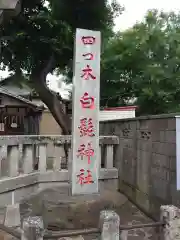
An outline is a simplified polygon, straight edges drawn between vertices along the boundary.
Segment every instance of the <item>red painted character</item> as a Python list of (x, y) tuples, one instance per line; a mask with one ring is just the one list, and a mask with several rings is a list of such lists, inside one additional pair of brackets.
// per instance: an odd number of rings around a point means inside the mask
[(84, 36), (81, 38), (84, 45), (89, 45), (87, 44), (93, 45), (95, 42), (95, 37), (89, 36)]
[(86, 176), (84, 175), (85, 171), (84, 169), (80, 169), (80, 174), (77, 175), (78, 181), (78, 182), (81, 186), (85, 184), (90, 184), (94, 183), (91, 172), (90, 170), (87, 170), (87, 175)]
[(84, 119), (80, 119), (80, 126), (78, 127), (80, 131), (80, 137), (87, 136), (91, 137), (95, 136), (93, 123), (92, 122), (92, 118), (82, 118)]
[(91, 157), (95, 156), (94, 155), (94, 148), (93, 150), (92, 145), (93, 144), (89, 143), (87, 145), (87, 149), (85, 145), (86, 144), (81, 144), (77, 151), (77, 157), (81, 157), (81, 160), (83, 160), (83, 157), (87, 157), (88, 159), (88, 164), (92, 163), (91, 162)]
[(88, 54), (84, 54), (81, 56), (86, 57), (85, 60), (93, 60), (94, 57), (92, 53), (86, 53)]
[(81, 169), (80, 172), (81, 173), (77, 175), (78, 181), (79, 184), (82, 185), (84, 184), (84, 169)]
[(86, 91), (83, 96), (84, 97), (81, 97), (80, 101), (83, 109), (84, 108), (88, 108), (93, 109), (94, 107), (94, 97), (90, 97), (88, 93)]
[(86, 175), (84, 184), (90, 184), (94, 183), (91, 172), (90, 170), (87, 170), (87, 175)]
[(90, 77), (93, 81), (94, 80), (97, 78), (92, 74), (92, 70), (88, 64), (86, 69), (85, 67), (82, 71), (83, 71), (83, 75), (82, 73), (81, 78), (84, 78), (84, 80), (90, 80)]

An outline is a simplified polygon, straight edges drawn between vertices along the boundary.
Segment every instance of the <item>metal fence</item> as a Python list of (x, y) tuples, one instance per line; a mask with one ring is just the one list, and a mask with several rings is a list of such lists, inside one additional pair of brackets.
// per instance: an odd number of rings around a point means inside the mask
[[(100, 212), (99, 224), (98, 228), (85, 229), (79, 230), (54, 232), (44, 228), (43, 220), (41, 216), (30, 216), (23, 219), (20, 231), (5, 226), (0, 224), (0, 229), (5, 232), (11, 235), (17, 239), (26, 240), (32, 240), (55, 239), (66, 237), (80, 236), (91, 235), (96, 234), (96, 238), (103, 240), (128, 240), (128, 235), (123, 233), (136, 229), (152, 228), (158, 231), (156, 235), (156, 232), (154, 237), (150, 239), (157, 240), (180, 240), (180, 210), (178, 207), (171, 205), (167, 205), (165, 206), (161, 206), (160, 211), (160, 221), (143, 224), (129, 225), (120, 225), (120, 218), (118, 214), (114, 211), (106, 210)], [(20, 225), (20, 218), (19, 220), (18, 220)], [(129, 239), (132, 239), (131, 235)]]
[(0, 225), (0, 229), (5, 232), (11, 235), (17, 239), (26, 240), (33, 240), (54, 239), (58, 239), (64, 237), (82, 236), (94, 234), (101, 236), (101, 240), (124, 240), (128, 239), (127, 236), (123, 235), (123, 231), (126, 231), (136, 229), (148, 228), (153, 227), (157, 229), (158, 227), (158, 232), (162, 231), (165, 226), (165, 222), (153, 222), (145, 224), (127, 225), (120, 225), (120, 219), (118, 215), (113, 211), (103, 211), (100, 213), (99, 228), (84, 229), (67, 231), (59, 231), (55, 232), (46, 230), (44, 230), (43, 224), (42, 217), (35, 216), (33, 217), (29, 217), (23, 220), (22, 227), (21, 231), (15, 230), (11, 228), (7, 227), (3, 225)]
[[(86, 229), (70, 231), (62, 231), (54, 233), (47, 233), (44, 235), (44, 239), (58, 239), (64, 237), (70, 237), (82, 235), (85, 236), (83, 235), (97, 234), (101, 235), (102, 231), (101, 230), (103, 229), (97, 228), (92, 228), (90, 229)], [(136, 224), (129, 226), (131, 225), (120, 225), (119, 228), (119, 236), (120, 240), (126, 240), (126, 237), (122, 234), (122, 231), (126, 231), (135, 229), (139, 229), (152, 227), (156, 228), (156, 231), (159, 236), (162, 231), (162, 227), (164, 227), (165, 223), (163, 222), (150, 222), (152, 223), (142, 224)]]

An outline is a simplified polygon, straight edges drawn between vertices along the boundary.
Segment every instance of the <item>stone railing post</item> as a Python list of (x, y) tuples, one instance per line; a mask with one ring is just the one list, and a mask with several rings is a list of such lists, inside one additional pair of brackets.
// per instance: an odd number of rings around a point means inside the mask
[(120, 229), (119, 231), (120, 223), (120, 218), (118, 214), (116, 212), (108, 210), (105, 210), (100, 212), (100, 218), (99, 225), (101, 232), (101, 240), (119, 240), (120, 234)]
[(30, 145), (24, 145), (23, 154), (23, 171), (25, 174), (30, 173), (33, 171), (33, 146), (29, 144)]
[(8, 146), (7, 155), (7, 159), (9, 166), (9, 170), (8, 168), (9, 174), (8, 173), (9, 177), (16, 177), (18, 174), (18, 169), (19, 165), (18, 167), (19, 157), (19, 145), (11, 145), (13, 146)]
[(161, 221), (163, 221), (165, 222), (165, 226), (164, 226), (162, 235), (162, 240), (179, 240), (180, 238), (180, 209), (174, 206), (170, 206), (166, 205), (168, 206), (161, 206)]
[(21, 240), (43, 240), (44, 230), (44, 226), (43, 222), (42, 217), (36, 216), (32, 217), (29, 217), (24, 219), (22, 225), (22, 231)]
[(106, 145), (106, 149), (105, 164), (105, 168), (109, 169), (113, 168), (113, 157), (114, 153), (113, 155), (114, 151), (113, 153), (114, 150), (113, 145)]
[(20, 226), (20, 214), (19, 203), (14, 204), (13, 202), (12, 205), (7, 205), (6, 208), (4, 223), (5, 226), (10, 227), (16, 227)]
[(58, 171), (61, 170), (62, 158), (64, 149), (63, 148), (62, 144), (57, 142), (55, 143), (54, 144), (54, 156), (53, 165), (53, 169), (54, 171)]
[(39, 146), (39, 157), (38, 170), (41, 172), (46, 172), (47, 164), (47, 144), (44, 143), (40, 143)]

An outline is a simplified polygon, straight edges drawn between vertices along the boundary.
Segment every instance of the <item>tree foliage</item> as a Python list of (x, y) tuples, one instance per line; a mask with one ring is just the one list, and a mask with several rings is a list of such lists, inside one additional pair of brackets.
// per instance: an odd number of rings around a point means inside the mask
[(136, 102), (139, 107), (139, 114), (155, 114), (176, 111), (180, 109), (179, 101), (180, 97), (180, 20), (180, 14), (159, 12), (156, 10), (150, 10), (146, 15), (143, 22), (137, 24), (127, 31), (118, 33), (109, 41), (103, 54), (102, 63), (101, 88), (102, 105), (126, 104), (129, 100), (136, 99)]
[(56, 120), (61, 125), (64, 134), (69, 133), (67, 122), (67, 116), (64, 114), (63, 109), (57, 98), (46, 86), (46, 76), (57, 67), (59, 72), (69, 76), (71, 81), (72, 71), (73, 49), (74, 36), (76, 28), (83, 28), (101, 31), (103, 42), (101, 64), (101, 106), (108, 106), (125, 105), (134, 99), (139, 107), (139, 114), (155, 114), (175, 111), (179, 110), (180, 88), (179, 74), (180, 64), (180, 14), (159, 12), (155, 10), (148, 11), (143, 21), (135, 25), (131, 28), (123, 32), (113, 33), (113, 21), (115, 16), (123, 11), (115, 1), (108, 5), (108, 0), (92, 0), (91, 2), (78, 0), (50, 0), (46, 1), (40, 0), (24, 0), (21, 13), (15, 18), (10, 21), (5, 23), (0, 30), (1, 44), (2, 42), (1, 63), (16, 73), (18, 77), (22, 75), (22, 70), (26, 71), (27, 77), (32, 83), (36, 91), (42, 100), (49, 108)]
[[(106, 38), (112, 35), (113, 20), (116, 14), (120, 14), (121, 10), (120, 6), (114, 1), (109, 5), (107, 0), (93, 0), (89, 1), (75, 0), (30, 0), (24, 0), (22, 3), (22, 10), (20, 14), (10, 21), (5, 23), (0, 30), (1, 44), (2, 43), (0, 60), (3, 66), (8, 66), (9, 70), (13, 71), (19, 75), (22, 75), (22, 69), (26, 72), (28, 78), (32, 83), (36, 91), (42, 100), (48, 107), (56, 120), (63, 130), (64, 135), (69, 133), (67, 124), (68, 120), (65, 114), (62, 106), (55, 95), (46, 87), (46, 78), (47, 74), (52, 72), (56, 68), (58, 68), (60, 72), (66, 74), (72, 71), (73, 48), (74, 36), (76, 27), (102, 31), (103, 37)], [(5, 36), (10, 36), (7, 38), (3, 37)]]

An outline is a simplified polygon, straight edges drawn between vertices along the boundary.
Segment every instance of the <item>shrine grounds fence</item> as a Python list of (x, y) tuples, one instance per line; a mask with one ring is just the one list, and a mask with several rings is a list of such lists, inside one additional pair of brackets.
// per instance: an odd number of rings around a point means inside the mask
[(58, 239), (64, 237), (68, 237), (90, 235), (95, 234), (98, 239), (105, 240), (128, 240), (128, 230), (147, 228), (155, 228), (155, 239), (168, 240), (178, 240), (180, 235), (179, 229), (180, 227), (180, 209), (174, 206), (161, 206), (161, 213), (159, 222), (153, 222), (144, 224), (128, 225), (120, 225), (120, 217), (116, 212), (108, 210), (104, 210), (100, 212), (99, 224), (98, 228), (84, 229), (80, 230), (64, 231), (55, 232), (49, 231), (44, 229), (43, 221), (42, 217), (38, 216), (27, 217), (23, 219), (20, 231), (19, 230), (15, 230), (9, 227), (3, 226), (5, 225), (0, 225), (0, 229), (11, 235), (17, 239), (26, 240), (33, 240), (54, 239)]
[[(6, 218), (3, 225), (0, 225), (1, 230), (13, 236), (17, 239), (28, 240), (57, 239), (61, 237), (85, 235), (89, 235), (94, 234), (104, 240), (124, 240), (128, 239), (128, 232), (134, 229), (151, 228), (156, 230), (158, 239), (165, 240), (178, 240), (180, 236), (180, 209), (173, 206), (161, 206), (161, 213), (160, 222), (151, 223), (139, 225), (128, 225), (126, 226), (120, 225), (120, 217), (114, 211), (102, 211), (100, 214), (99, 227), (92, 229), (86, 229), (70, 231), (63, 231), (57, 232), (44, 229), (43, 221), (42, 217), (36, 216), (31, 216), (20, 220), (20, 214), (18, 204), (23, 198), (29, 194), (45, 187), (49, 184), (59, 183), (67, 183), (69, 178), (68, 165), (63, 169), (63, 158), (64, 144), (68, 144), (70, 150), (71, 136), (29, 136), (4, 136), (0, 138), (1, 173), (0, 184), (0, 207), (7, 206)], [(100, 187), (108, 186), (112, 187), (112, 183), (116, 191), (118, 184), (118, 170), (115, 165), (114, 160), (114, 152), (119, 143), (119, 138), (116, 136), (100, 136), (99, 147), (100, 153), (99, 160), (99, 177)], [(48, 164), (49, 154), (49, 144), (52, 148), (53, 156), (51, 161), (52, 165), (50, 169)], [(36, 155), (38, 158), (38, 163), (37, 170), (33, 167), (36, 162)], [(12, 225), (13, 220), (17, 221), (16, 225)], [(12, 228), (21, 226), (19, 230)], [(38, 148), (38, 154), (35, 153)]]

